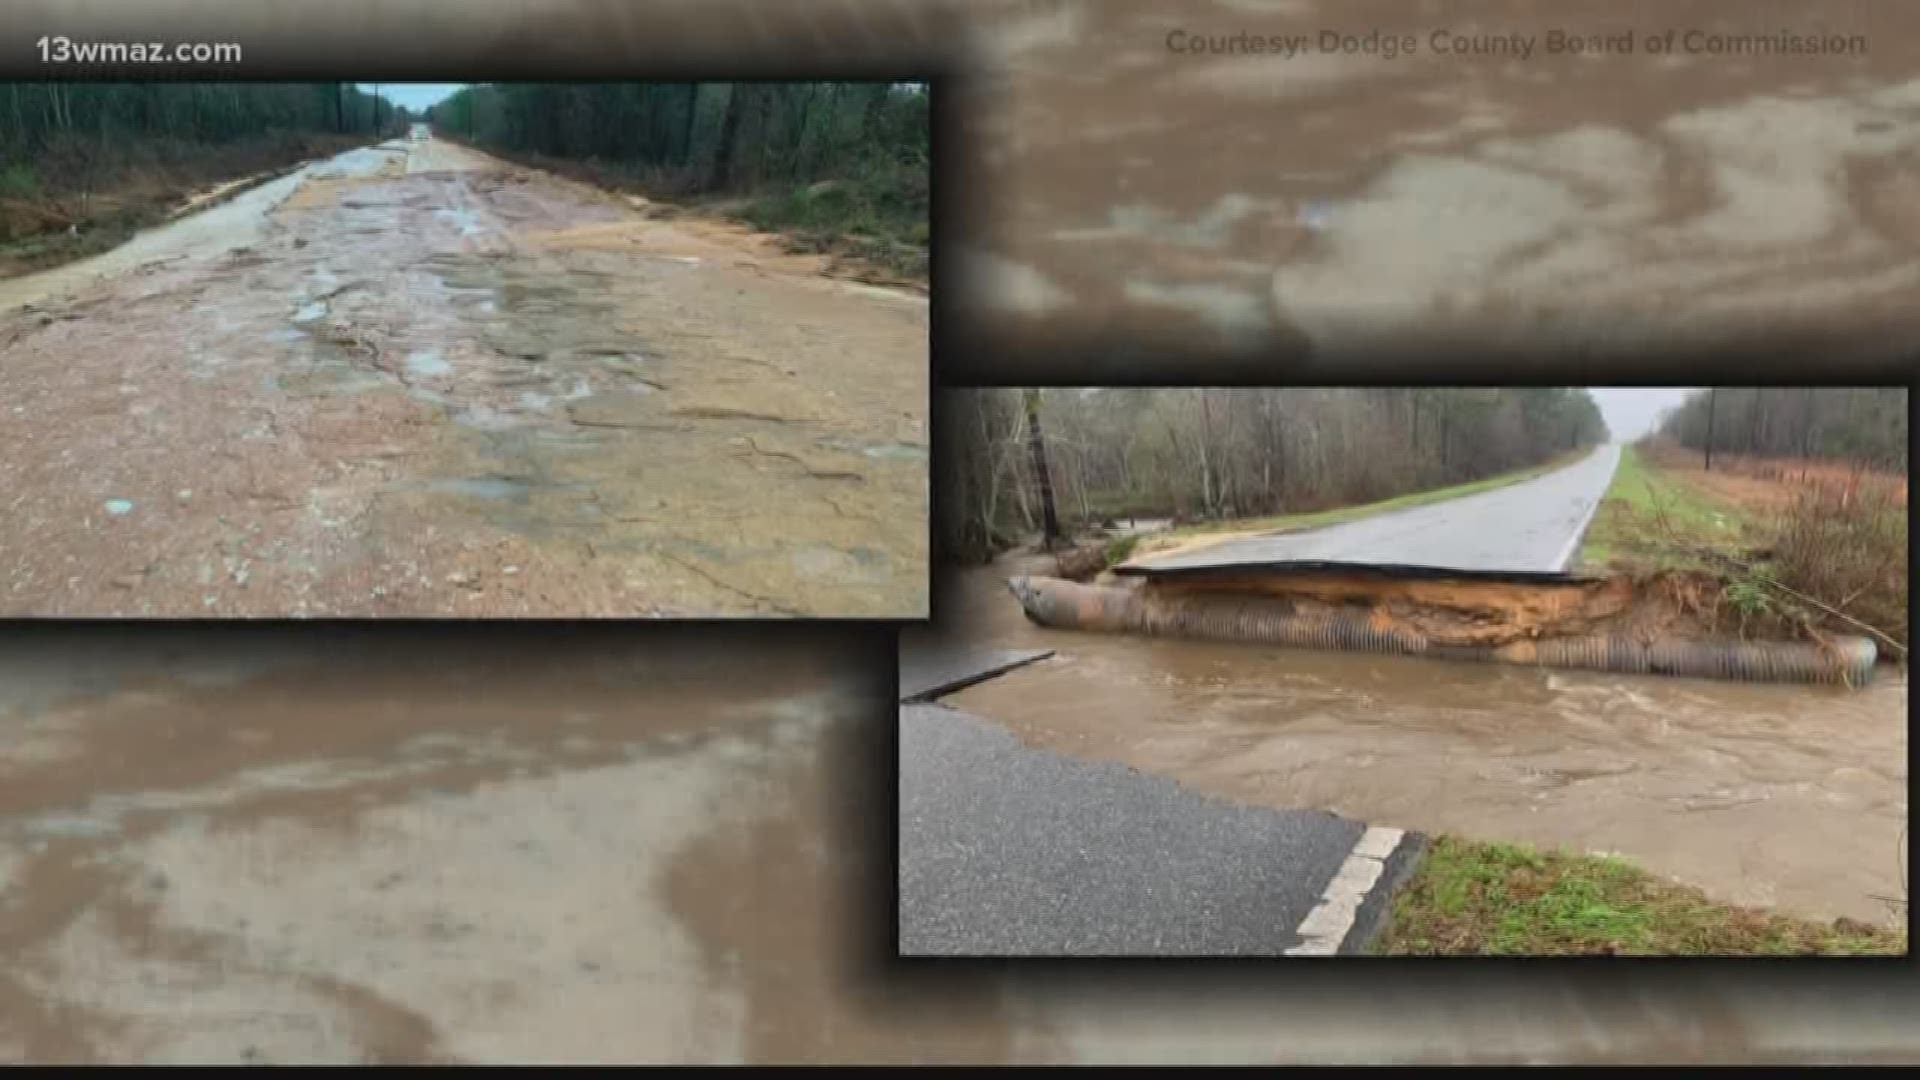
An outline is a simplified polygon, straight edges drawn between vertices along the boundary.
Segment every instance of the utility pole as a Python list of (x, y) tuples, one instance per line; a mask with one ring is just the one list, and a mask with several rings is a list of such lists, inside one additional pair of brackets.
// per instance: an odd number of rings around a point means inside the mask
[(1709, 394), (1705, 454), (1704, 471), (1710, 471), (1713, 446), (1714, 413), (1716, 388), (1709, 388)]
[(1029, 447), (1041, 499), (1043, 515), (1043, 543), (1046, 550), (1052, 551), (1062, 537), (1055, 506), (1053, 489), (1047, 463), (1039, 416), (1040, 391), (1034, 387), (1023, 392), (1028, 431)]

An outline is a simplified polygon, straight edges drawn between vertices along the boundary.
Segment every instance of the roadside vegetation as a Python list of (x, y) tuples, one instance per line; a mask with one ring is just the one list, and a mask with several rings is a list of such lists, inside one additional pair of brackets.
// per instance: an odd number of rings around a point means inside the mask
[(437, 133), (511, 159), (652, 198), (703, 203), (767, 231), (786, 234), (794, 250), (824, 253), (906, 279), (924, 279), (928, 271), (930, 146), (929, 94), (923, 83), (784, 83), (481, 84), (464, 88), (428, 111)]
[(1648, 444), (1624, 446), (1616, 473), (1582, 545), (1580, 563), (1589, 569), (1650, 570), (1708, 569), (1714, 553), (1731, 556), (1744, 553), (1758, 525), (1744, 509), (1715, 498), (1647, 463)]
[(1584, 391), (1548, 388), (1482, 389), (1121, 389), (971, 390), (948, 394), (940, 430), (949, 442), (938, 459), (946, 500), (940, 538), (947, 560), (976, 564), (1046, 531), (1046, 504), (1052, 502), (1061, 540), (1109, 542), (1111, 524), (1144, 518), (1168, 523), (1174, 536), (1200, 532), (1308, 527), (1485, 490), (1535, 475), (1603, 441), (1607, 433), (1596, 405)]
[(153, 82), (149, 83), (10, 83), (0, 90), (0, 278), (37, 270), (113, 248), (137, 230), (164, 221), (193, 194), (226, 182), (276, 171), (400, 131), (405, 118), (382, 97), (339, 83), (267, 84)]
[(1705, 612), (1715, 625), (1745, 636), (1816, 636), (1829, 632), (1870, 635), (1894, 658), (1904, 660), (1909, 644), (1906, 390), (1902, 389), (1720, 389), (1711, 404), (1712, 464), (1708, 466), (1709, 401), (1705, 391), (1691, 397), (1652, 437), (1628, 449), (1582, 550), (1582, 563), (1588, 570), (1644, 575), (1673, 570), (1715, 583)]
[[(1396, 895), (1390, 922), (1372, 948), (1383, 955), (1476, 955), (1548, 956), (1571, 955), (1904, 955), (1909, 950), (1907, 933), (1844, 918), (1828, 923), (1714, 902), (1698, 890), (1658, 878), (1619, 858), (1533, 850), (1527, 846), (1439, 837), (1408, 884)], [(1897, 901), (1889, 901), (1890, 918), (1905, 919)]]

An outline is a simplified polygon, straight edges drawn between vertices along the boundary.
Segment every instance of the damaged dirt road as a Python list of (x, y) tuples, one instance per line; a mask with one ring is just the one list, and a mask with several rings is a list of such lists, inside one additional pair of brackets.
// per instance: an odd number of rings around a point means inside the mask
[(441, 141), (398, 140), (311, 165), (84, 263), (0, 284), (0, 500), (0, 614), (44, 616), (735, 616), (920, 617), (926, 612), (928, 317), (925, 296), (847, 282), (739, 227), (677, 215)]
[[(1430, 358), (1450, 342), (1476, 364), (1495, 350), (1530, 365), (1721, 351), (1742, 361), (1809, 351), (1878, 368), (1920, 347), (1909, 299), (1919, 282), (1920, 40), (1914, 9), (1897, 4), (1842, 3), (1813, 8), (1784, 0), (1588, 3), (1577, 0), (1212, 0), (1176, 6), (1144, 0), (1004, 0), (972, 6), (982, 77), (963, 111), (975, 128), (977, 215), (957, 300), (980, 310), (969, 322), (1034, 356), (1114, 358), (1152, 365), (1156, 357), (1229, 355), (1342, 367), (1396, 355)], [(1549, 52), (1552, 33), (1596, 44)], [(1645, 42), (1670, 30), (1676, 47), (1661, 52)], [(1792, 52), (1769, 40), (1786, 32), (1804, 43)], [(1605, 48), (1623, 34), (1638, 34), (1631, 48)], [(1021, 382), (1011, 367), (984, 381)]]

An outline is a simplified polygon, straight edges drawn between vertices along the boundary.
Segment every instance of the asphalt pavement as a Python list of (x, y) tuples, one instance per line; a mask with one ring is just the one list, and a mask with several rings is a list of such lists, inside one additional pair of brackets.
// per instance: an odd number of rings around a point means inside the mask
[(1120, 568), (1121, 572), (1145, 575), (1248, 565), (1339, 565), (1463, 571), (1473, 573), (1557, 574), (1566, 572), (1618, 466), (1619, 446), (1606, 444), (1574, 464), (1536, 478), (1476, 494), (1318, 528), (1234, 539), (1157, 557), (1143, 557)]
[[(1091, 762), (1026, 747), (1002, 728), (978, 717), (938, 705), (902, 705), (900, 712), (898, 952), (904, 956), (1172, 956), (1281, 955), (1313, 946), (1300, 931), (1368, 829), (1327, 812), (1252, 807), (1212, 798), (1116, 764)], [(1345, 898), (1351, 927), (1328, 944), (1344, 953), (1362, 950), (1379, 927), (1391, 891), (1411, 868), (1421, 841), (1410, 834), (1379, 854), (1384, 865), (1371, 889)], [(1308, 932), (1328, 922), (1323, 911)]]
[(898, 645), (899, 699), (903, 702), (926, 701), (1053, 655), (1052, 650), (1004, 650), (976, 649), (944, 639), (909, 638), (903, 634)]

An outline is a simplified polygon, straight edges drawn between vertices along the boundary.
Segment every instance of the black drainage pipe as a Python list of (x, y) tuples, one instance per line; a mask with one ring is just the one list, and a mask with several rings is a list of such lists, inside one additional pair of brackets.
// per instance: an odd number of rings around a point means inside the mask
[(1054, 578), (1016, 577), (1008, 585), (1032, 621), (1050, 628), (1143, 633), (1152, 635), (1605, 671), (1761, 682), (1829, 683), (1857, 687), (1870, 683), (1878, 650), (1869, 638), (1840, 635), (1821, 645), (1793, 642), (1752, 643), (1657, 640), (1649, 643), (1613, 634), (1525, 640), (1499, 646), (1449, 644), (1431, 641), (1412, 628), (1375, 625), (1363, 609), (1303, 610), (1276, 598), (1211, 595), (1156, 596), (1143, 590), (1091, 586)]

